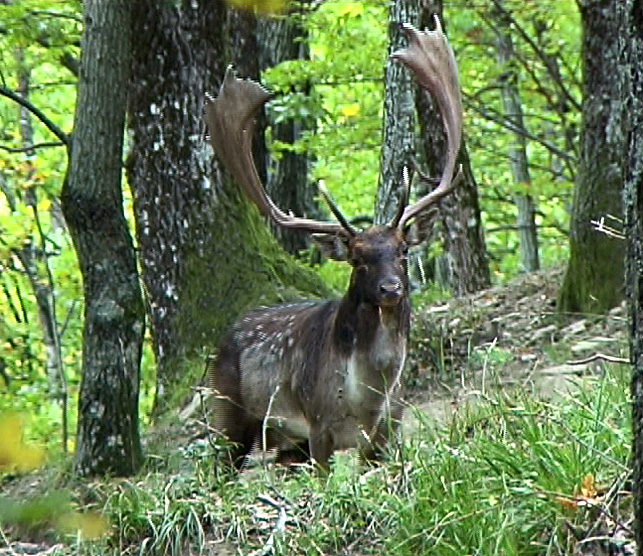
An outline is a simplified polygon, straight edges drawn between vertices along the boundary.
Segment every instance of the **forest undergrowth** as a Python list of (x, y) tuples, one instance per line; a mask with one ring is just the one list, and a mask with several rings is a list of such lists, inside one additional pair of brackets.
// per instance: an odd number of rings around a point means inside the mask
[(259, 453), (239, 476), (223, 472), (216, 464), (222, 446), (207, 434), (207, 414), (196, 404), (177, 421), (148, 431), (146, 470), (133, 478), (78, 483), (69, 477), (65, 461), (28, 475), (5, 475), (2, 480), (3, 496), (22, 500), (64, 489), (71, 508), (101, 516), (103, 535), (94, 540), (66, 534), (58, 527), (59, 502), (35, 520), (1, 519), (0, 554), (12, 554), (29, 545), (32, 553), (65, 554), (253, 554), (564, 555), (633, 554), (629, 459), (631, 446), (629, 389), (630, 369), (620, 359), (626, 357), (625, 318), (620, 307), (607, 316), (556, 315), (552, 304), (561, 273), (551, 270), (522, 277), (506, 285), (466, 298), (418, 307), (414, 320), (413, 349), (407, 375), (407, 423), (381, 465), (366, 466), (351, 452), (336, 454), (328, 478), (305, 466), (281, 468)]

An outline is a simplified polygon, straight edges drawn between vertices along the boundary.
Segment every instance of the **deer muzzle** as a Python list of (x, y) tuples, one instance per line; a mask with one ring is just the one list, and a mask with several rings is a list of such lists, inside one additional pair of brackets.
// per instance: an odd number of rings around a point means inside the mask
[(379, 287), (380, 305), (385, 306), (392, 306), (397, 304), (402, 299), (404, 291), (402, 281), (398, 279), (393, 279), (381, 282)]

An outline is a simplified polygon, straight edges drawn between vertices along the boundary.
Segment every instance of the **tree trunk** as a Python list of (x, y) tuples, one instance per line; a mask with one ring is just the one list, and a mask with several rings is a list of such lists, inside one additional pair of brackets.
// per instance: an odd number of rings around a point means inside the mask
[[(513, 64), (513, 43), (509, 26), (509, 20), (505, 12), (500, 9), (493, 9), (492, 13), (496, 24), (496, 48), (498, 62), (502, 69), (501, 80), (501, 89), (502, 103), (505, 117), (520, 129), (524, 128), (521, 100), (517, 84), (517, 77)], [(529, 272), (539, 270), (539, 259), (537, 230), (535, 220), (535, 203), (531, 195), (527, 193), (515, 193), (513, 197), (517, 212), (517, 227), (519, 232), (523, 269)], [(527, 189), (531, 183), (526, 148), (526, 140), (523, 134), (513, 132), (509, 147), (510, 164), (514, 186), (520, 189)], [(502, 0), (498, 0), (498, 4), (502, 7)]]
[[(157, 2), (153, 0), (136, 0), (134, 11), (133, 69), (130, 89), (132, 142), (128, 170), (133, 196), (144, 281), (147, 290), (157, 365), (156, 414), (172, 406), (202, 374), (205, 355), (212, 352), (229, 323), (249, 307), (297, 297), (301, 292), (320, 294), (327, 292), (314, 273), (297, 265), (278, 246), (255, 208), (245, 201), (214, 159), (204, 132), (203, 109), (205, 93), (217, 93), (227, 65), (232, 62), (240, 75), (258, 78), (256, 20), (250, 13), (228, 10), (223, 1), (199, 2)], [(266, 149), (260, 124), (256, 129), (255, 156), (261, 177), (265, 176)]]
[(591, 222), (606, 217), (622, 218), (622, 185), (621, 164), (624, 152), (624, 137), (622, 132), (619, 87), (615, 74), (618, 62), (618, 48), (621, 29), (615, 16), (620, 0), (604, 0), (600, 2), (579, 2), (583, 28), (582, 48), (583, 68), (583, 96), (581, 134), (580, 140), (581, 150), (575, 190), (570, 231), (570, 255), (564, 281), (559, 294), (559, 309), (566, 312), (601, 313), (618, 304), (623, 298), (624, 245), (622, 241), (595, 230)]
[(620, 67), (623, 130), (625, 138), (623, 166), (625, 232), (626, 238), (626, 251), (625, 262), (630, 338), (630, 357), (633, 369), (631, 387), (633, 414), (633, 452), (634, 527), (638, 554), (643, 556), (643, 161), (641, 154), (643, 147), (643, 4), (640, 0), (623, 0), (615, 7), (619, 31)]
[(417, 2), (413, 0), (401, 0), (389, 3), (388, 14), (388, 43), (385, 73), (384, 110), (383, 133), (377, 203), (375, 209), (375, 220), (379, 225), (388, 222), (395, 215), (402, 189), (403, 168), (411, 166), (417, 153), (416, 136), (416, 125), (414, 96), (418, 87), (407, 68), (401, 62), (391, 59), (391, 54), (408, 45), (408, 40), (402, 31), (400, 24), (406, 22), (417, 26), (418, 18)]
[[(266, 186), (268, 193), (278, 206), (286, 207), (296, 215), (317, 218), (321, 217), (321, 212), (315, 201), (315, 188), (309, 180), (310, 158), (308, 152), (296, 152), (285, 149), (279, 153), (279, 158), (268, 157), (267, 162), (268, 171)], [(260, 67), (262, 71), (288, 60), (308, 60), (310, 56), (307, 29), (302, 21), (303, 13), (298, 13), (282, 18), (264, 18), (258, 22), (258, 42), (260, 46)], [(303, 118), (291, 118), (280, 122), (270, 122), (273, 140), (290, 145), (300, 139), (303, 133), (313, 124)], [(304, 231), (285, 229), (270, 223), (270, 228), (286, 251), (296, 255), (309, 246), (309, 236)], [(311, 83), (300, 83), (297, 92), (309, 95)]]
[[(441, 200), (439, 218), (444, 245), (444, 256), (446, 271), (445, 281), (454, 296), (459, 296), (489, 287), (491, 282), (481, 219), (477, 187), (471, 167), (466, 145), (463, 139), (458, 161), (462, 168), (464, 178), (452, 194)], [(429, 176), (440, 176), (446, 157), (446, 135), (443, 121), (431, 98), (418, 90), (416, 97), (416, 104), (419, 118), (423, 157)], [(423, 6), (420, 16), (420, 28), (434, 28), (434, 12), (442, 18), (442, 1), (435, 1)]]
[(84, 286), (85, 305), (83, 343), (83, 377), (80, 391), (75, 469), (81, 475), (103, 474), (130, 475), (137, 471), (142, 461), (138, 414), (139, 373), (144, 325), (144, 309), (138, 280), (134, 250), (123, 211), (121, 185), (123, 136), (125, 120), (130, 52), (130, 0), (86, 0), (81, 74), (72, 142), (70, 171), (62, 191), (63, 209), (79, 260)]

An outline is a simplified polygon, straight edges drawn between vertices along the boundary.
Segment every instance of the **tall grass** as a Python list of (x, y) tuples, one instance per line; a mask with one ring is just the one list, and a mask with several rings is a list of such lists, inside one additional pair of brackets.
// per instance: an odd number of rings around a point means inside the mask
[[(627, 369), (609, 366), (599, 377), (584, 379), (579, 387), (551, 403), (529, 393), (500, 394), (460, 409), (447, 425), (438, 426), (420, 413), (418, 428), (393, 449), (384, 464), (367, 468), (350, 453), (337, 455), (327, 478), (308, 468), (293, 470), (260, 463), (238, 476), (215, 473), (207, 444), (183, 452), (180, 472), (157, 471), (132, 482), (101, 485), (99, 495), (114, 525), (114, 536), (84, 548), (88, 553), (151, 554), (289, 554), (514, 555), (570, 555), (574, 541), (569, 531), (596, 517), (597, 494), (581, 490), (590, 476), (597, 490), (626, 474), (630, 449), (630, 418)], [(264, 503), (267, 496), (274, 501), (274, 505)]]

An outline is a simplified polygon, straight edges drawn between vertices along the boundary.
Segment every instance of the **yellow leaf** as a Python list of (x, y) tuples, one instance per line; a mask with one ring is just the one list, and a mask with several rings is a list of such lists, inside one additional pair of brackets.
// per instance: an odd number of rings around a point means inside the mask
[(555, 499), (562, 505), (564, 509), (571, 511), (577, 510), (578, 504), (576, 500), (572, 498), (570, 498), (563, 496), (556, 496)]
[(58, 526), (65, 532), (71, 534), (76, 534), (80, 533), (84, 538), (95, 539), (105, 534), (109, 528), (109, 520), (97, 512), (91, 511), (82, 513), (76, 512), (66, 512), (58, 521)]
[(287, 0), (227, 0), (230, 5), (240, 8), (254, 10), (260, 13), (267, 14), (285, 12), (288, 2)]
[(25, 471), (33, 469), (41, 465), (44, 459), (44, 450), (37, 447), (24, 445), (22, 435), (22, 425), (20, 416), (16, 413), (5, 413), (0, 416), (0, 469), (16, 469), (21, 471)]
[(51, 201), (48, 199), (43, 199), (38, 202), (37, 207), (38, 212), (44, 212), (48, 211), (51, 205)]
[(356, 116), (359, 112), (360, 108), (359, 104), (355, 103), (354, 104), (344, 105), (341, 110), (343, 115), (347, 117), (349, 117)]
[(594, 478), (593, 474), (589, 473), (584, 475), (581, 481), (581, 489), (580, 494), (585, 498), (596, 498), (597, 492), (595, 486)]

